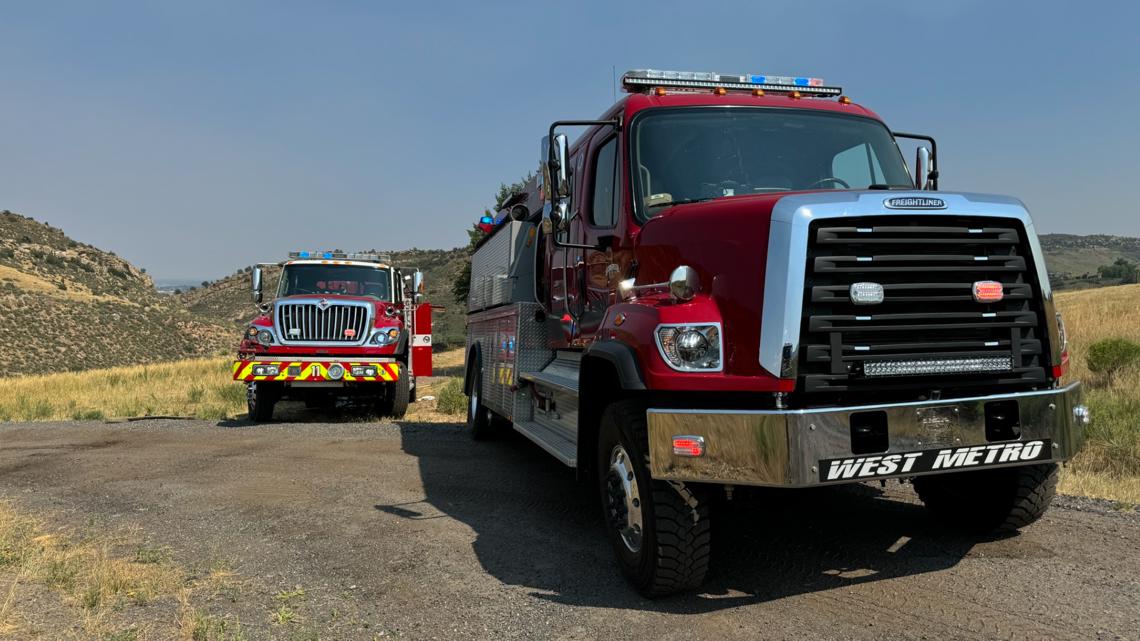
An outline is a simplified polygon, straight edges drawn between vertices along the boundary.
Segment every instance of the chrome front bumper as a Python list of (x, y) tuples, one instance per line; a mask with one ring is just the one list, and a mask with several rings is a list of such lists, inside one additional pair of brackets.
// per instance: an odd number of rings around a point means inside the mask
[[(991, 467), (1003, 467), (1048, 460), (1061, 461), (1071, 458), (1083, 444), (1087, 410), (1082, 404), (1079, 382), (1066, 387), (1035, 392), (896, 404), (803, 410), (708, 410), (648, 409), (650, 472), (656, 479), (764, 486), (803, 487)], [(878, 412), (885, 414), (889, 444), (887, 451), (856, 455), (852, 450), (852, 414)], [(1019, 409), (1020, 437), (1012, 441), (988, 441), (986, 435), (986, 403), (1016, 400)], [(704, 454), (696, 457), (674, 455), (674, 436), (696, 436), (704, 439)]]

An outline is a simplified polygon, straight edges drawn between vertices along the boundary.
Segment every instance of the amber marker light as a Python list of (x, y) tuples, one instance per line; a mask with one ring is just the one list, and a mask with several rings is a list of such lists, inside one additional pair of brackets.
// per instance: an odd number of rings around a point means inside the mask
[(754, 89), (752, 93), (753, 96), (757, 97), (761, 97), (765, 95), (765, 91), (762, 89)]
[(727, 88), (718, 86), (713, 89), (713, 93), (718, 96), (723, 96), (727, 94)]
[(655, 96), (661, 97), (666, 95), (666, 89), (663, 87), (656, 87), (653, 91)]
[(853, 102), (852, 101), (848, 96), (840, 96), (838, 100), (839, 103), (845, 105), (849, 105)]
[(793, 91), (789, 94), (789, 98), (794, 99), (799, 99), (803, 96), (802, 95), (799, 91)]

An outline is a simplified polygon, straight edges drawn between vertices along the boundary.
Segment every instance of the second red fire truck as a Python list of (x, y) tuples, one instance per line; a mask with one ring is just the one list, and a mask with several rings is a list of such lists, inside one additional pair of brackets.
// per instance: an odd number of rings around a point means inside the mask
[(249, 323), (239, 348), (239, 357), (233, 365), (233, 378), (246, 383), (249, 414), (252, 421), (270, 421), (277, 401), (287, 399), (304, 401), (307, 405), (332, 407), (338, 399), (353, 398), (372, 402), (379, 415), (401, 418), (416, 395), (416, 377), (432, 374), (431, 307), (424, 299), (422, 271), (391, 266), (387, 257), (372, 253), (318, 252), (292, 252), (288, 260), (280, 264), (280, 277), (273, 303), (263, 304), (263, 264), (252, 270), (252, 296), (263, 312)]
[[(908, 478), (926, 506), (952, 524), (979, 531), (1021, 528), (1048, 508), (1061, 464), (1080, 449), (1089, 415), (1078, 384), (1063, 381), (1069, 353), (1033, 224), (1024, 204), (1011, 197), (939, 191), (934, 139), (892, 131), (871, 111), (814, 78), (639, 70), (622, 77), (628, 95), (595, 120), (555, 121), (542, 141), (540, 176), (484, 224), (492, 228), (472, 257), (466, 359), (469, 429), (479, 439), (507, 424), (595, 483), (618, 564), (635, 588), (652, 597), (699, 586), (710, 562), (710, 499), (740, 486), (797, 487)], [(917, 138), (916, 164), (908, 169), (897, 142)], [(572, 146), (564, 131), (585, 128)]]

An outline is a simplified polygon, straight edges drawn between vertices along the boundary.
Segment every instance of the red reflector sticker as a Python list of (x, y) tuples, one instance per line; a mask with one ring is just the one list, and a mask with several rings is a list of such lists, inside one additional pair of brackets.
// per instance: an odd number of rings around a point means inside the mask
[(349, 337), (347, 338), (352, 338), (356, 335), (356, 331), (352, 328), (348, 328), (344, 330), (344, 336)]
[(997, 302), (1002, 300), (1004, 295), (1004, 289), (1002, 283), (995, 281), (979, 281), (974, 283), (972, 288), (973, 298), (978, 302)]
[(674, 436), (672, 440), (674, 455), (689, 457), (698, 457), (703, 455), (705, 443), (703, 437), (687, 435), (685, 436)]

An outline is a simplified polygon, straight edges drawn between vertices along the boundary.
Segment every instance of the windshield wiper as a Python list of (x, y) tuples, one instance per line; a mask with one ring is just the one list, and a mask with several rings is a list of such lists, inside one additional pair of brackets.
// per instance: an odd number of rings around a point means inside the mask
[(915, 186), (908, 184), (887, 184), (876, 183), (868, 185), (867, 189), (872, 190), (913, 190)]
[(650, 209), (663, 207), (667, 207), (676, 205), (689, 204), (709, 201), (720, 197), (707, 197), (705, 198), (697, 198), (677, 200), (664, 203), (656, 203), (648, 206)]

